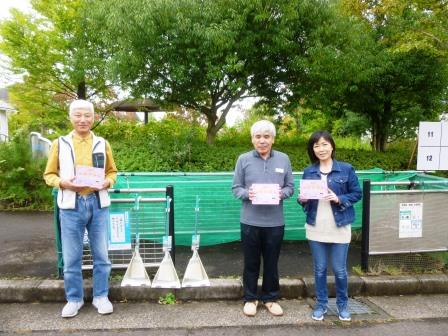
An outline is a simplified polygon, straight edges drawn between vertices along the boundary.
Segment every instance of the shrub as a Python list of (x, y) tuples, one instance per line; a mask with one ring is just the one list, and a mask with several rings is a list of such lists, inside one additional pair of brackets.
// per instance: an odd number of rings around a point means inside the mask
[(47, 210), (51, 207), (52, 201), (51, 190), (44, 183), (42, 176), (45, 167), (46, 159), (37, 160), (32, 158), (30, 145), (27, 136), (19, 133), (8, 142), (0, 144), (0, 209), (12, 209), (16, 208), (29, 209), (38, 209)]

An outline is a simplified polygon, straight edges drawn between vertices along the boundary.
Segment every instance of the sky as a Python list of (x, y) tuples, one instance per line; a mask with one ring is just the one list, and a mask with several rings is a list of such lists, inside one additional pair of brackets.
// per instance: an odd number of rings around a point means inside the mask
[(0, 19), (4, 19), (4, 18), (9, 16), (9, 9), (13, 7), (14, 7), (23, 11), (27, 11), (30, 10), (31, 6), (29, 0), (1, 0), (0, 3)]
[[(0, 0), (0, 20), (10, 17), (9, 10), (13, 7), (25, 12), (30, 11), (31, 9), (30, 0)], [(254, 104), (255, 100), (253, 99), (248, 99), (234, 105), (234, 108), (232, 108), (226, 118), (226, 124), (229, 126), (233, 126), (242, 116), (242, 111), (248, 109)], [(6, 86), (20, 80), (20, 77), (11, 74), (6, 72), (2, 67), (8, 61), (0, 52), (0, 87)]]
[[(9, 10), (12, 8), (16, 8), (20, 10), (25, 12), (30, 11), (31, 7), (29, 0), (0, 0), (0, 20), (7, 19), (10, 15)], [(7, 59), (4, 55), (0, 53), (0, 87), (7, 86), (15, 82), (20, 81), (20, 76), (16, 76), (10, 73), (6, 70), (4, 68), (7, 63)]]

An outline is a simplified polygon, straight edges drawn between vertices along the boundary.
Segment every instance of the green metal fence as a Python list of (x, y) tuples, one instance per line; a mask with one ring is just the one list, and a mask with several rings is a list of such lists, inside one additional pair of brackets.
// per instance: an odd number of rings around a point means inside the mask
[(448, 251), (448, 227), (446, 223), (446, 206), (448, 202), (448, 179), (439, 177), (421, 174), (417, 174), (404, 179), (399, 179), (370, 182), (367, 178), (363, 184), (363, 212), (361, 264), (363, 271), (370, 271), (377, 272), (386, 266), (390, 266), (407, 271), (415, 272), (430, 271), (439, 271), (448, 266), (446, 262), (446, 255), (437, 255), (437, 253)]
[[(195, 209), (196, 195), (200, 198), (199, 224), (198, 229), (201, 236), (201, 245), (212, 245), (239, 240), (240, 236), (239, 218), (240, 214), (241, 202), (234, 198), (231, 190), (233, 173), (229, 172), (222, 173), (120, 173), (115, 188), (132, 188), (161, 187), (173, 184), (175, 201), (175, 232), (177, 245), (190, 245), (195, 223)], [(285, 240), (305, 240), (305, 214), (297, 203), (297, 189), (302, 173), (297, 171), (294, 175), (296, 190), (292, 197), (284, 201), (285, 225)], [(427, 175), (421, 174), (415, 171), (387, 172), (381, 169), (376, 169), (357, 171), (361, 186), (364, 179), (369, 179), (373, 181), (398, 181), (414, 179), (424, 180), (432, 178)], [(352, 229), (361, 229), (361, 217), (362, 201), (355, 205), (357, 215)]]
[[(126, 268), (131, 260), (138, 237), (139, 253), (146, 267), (158, 267), (164, 256), (163, 247), (163, 236), (174, 236), (174, 219), (171, 214), (174, 210), (172, 199), (173, 192), (172, 187), (163, 187), (161, 188), (145, 188), (120, 190), (115, 188), (110, 190), (111, 200), (109, 229), (109, 257), (113, 268)], [(55, 207), (54, 223), (56, 235), (56, 248), (58, 260), (58, 274), (61, 279), (63, 273), (63, 267), (62, 248), (60, 235), (61, 229), (57, 204), (57, 188), (53, 192)], [(82, 270), (88, 270), (93, 268), (93, 260), (87, 236), (85, 234), (82, 261)], [(172, 239), (174, 245), (171, 250), (172, 259), (175, 260), (175, 238)], [(125, 240), (117, 244), (111, 236), (118, 235), (120, 239)], [(167, 199), (172, 200), (167, 203)], [(117, 223), (117, 218), (121, 223)]]
[[(151, 258), (156, 261), (151, 263), (156, 265), (161, 256), (161, 241), (164, 234), (165, 210), (164, 203), (142, 202), (138, 211), (134, 209), (133, 204), (122, 203), (123, 198), (134, 199), (152, 197), (141, 190), (152, 188), (165, 188), (170, 185), (174, 188), (174, 224), (173, 251), (176, 245), (190, 246), (195, 227), (195, 218), (196, 196), (200, 198), (198, 222), (198, 232), (201, 236), (201, 246), (213, 245), (240, 240), (240, 215), (241, 201), (234, 198), (231, 190), (233, 175), (232, 171), (222, 173), (119, 173), (114, 189), (120, 189), (121, 193), (111, 192), (112, 204), (110, 213), (129, 211), (131, 222), (132, 247), (135, 247), (135, 237), (137, 232), (142, 233), (141, 239), (148, 238), (148, 266)], [(393, 190), (414, 187), (412, 181), (416, 181), (415, 187), (422, 188), (425, 181), (446, 180), (413, 171), (388, 172), (376, 168), (369, 170), (356, 171), (361, 183), (367, 179), (373, 182), (385, 182), (385, 184), (372, 185), (372, 190)], [(285, 240), (305, 240), (305, 215), (302, 209), (297, 203), (297, 189), (302, 172), (293, 173), (295, 179), (296, 191), (292, 197), (284, 201), (285, 225)], [(56, 204), (57, 191), (55, 191), (55, 213), (56, 245), (58, 256), (58, 269), (62, 273), (62, 263), (61, 246), (59, 236), (60, 229), (58, 217), (59, 210)], [(113, 262), (113, 267), (124, 267), (130, 258), (133, 251), (129, 250), (124, 252), (117, 252), (111, 251), (110, 255)], [(360, 229), (362, 225), (362, 200), (355, 205), (356, 219), (352, 226), (354, 230)], [(88, 249), (86, 249), (84, 266), (89, 267), (91, 262)], [(411, 183), (387, 183), (387, 182), (411, 181)]]

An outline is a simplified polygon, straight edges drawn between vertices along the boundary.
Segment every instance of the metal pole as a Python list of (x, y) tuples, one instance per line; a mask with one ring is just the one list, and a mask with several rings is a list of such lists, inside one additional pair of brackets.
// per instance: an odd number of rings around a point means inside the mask
[(174, 188), (171, 184), (166, 187), (166, 196), (171, 198), (169, 216), (169, 236), (171, 236), (172, 240), (172, 245), (171, 250), (170, 252), (173, 263), (175, 264), (175, 246), (176, 248), (175, 241), (175, 236), (174, 215)]
[(369, 243), (370, 219), (370, 198), (371, 180), (367, 179), (363, 181), (363, 198), (362, 221), (362, 230), (361, 253), (361, 268), (363, 272), (368, 272)]

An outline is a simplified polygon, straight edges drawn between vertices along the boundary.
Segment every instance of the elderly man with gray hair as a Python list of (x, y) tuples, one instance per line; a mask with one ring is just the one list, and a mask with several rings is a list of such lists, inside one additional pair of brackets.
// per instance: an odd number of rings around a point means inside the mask
[[(255, 316), (259, 300), (263, 302), (265, 306), (272, 315), (277, 316), (283, 315), (283, 310), (277, 301), (279, 296), (279, 285), (278, 262), (284, 230), (283, 200), (292, 196), (294, 192), (294, 182), (289, 157), (283, 153), (272, 149), (276, 134), (275, 127), (270, 121), (262, 120), (255, 123), (251, 128), (251, 136), (254, 150), (240, 155), (237, 161), (234, 176), (232, 189), (235, 197), (242, 200), (242, 206), (240, 218), (241, 228), (241, 236), (244, 258), (243, 283), (244, 292), (243, 296), (244, 304), (243, 313), (248, 316)], [(263, 257), (263, 275), (261, 295), (257, 295), (257, 284), (260, 271), (260, 265), (261, 257)]]
[[(109, 314), (113, 312), (113, 307), (108, 298), (109, 284), (109, 277), (111, 266), (108, 256), (108, 229), (110, 200), (107, 189), (115, 183), (117, 170), (109, 143), (103, 138), (95, 135), (90, 131), (94, 121), (94, 108), (92, 103), (84, 100), (75, 100), (69, 106), (69, 117), (74, 129), (68, 135), (60, 137), (53, 142), (44, 174), (44, 178), (47, 184), (58, 189), (57, 203), (60, 210), (62, 253), (64, 265), (64, 283), (67, 302), (62, 311), (62, 317), (75, 317), (84, 303), (82, 268), (83, 242), (85, 229), (88, 233), (89, 243), (93, 258), (93, 304), (100, 314)], [(99, 177), (96, 181), (82, 180), (76, 178), (82, 174), (91, 171), (96, 171)]]

